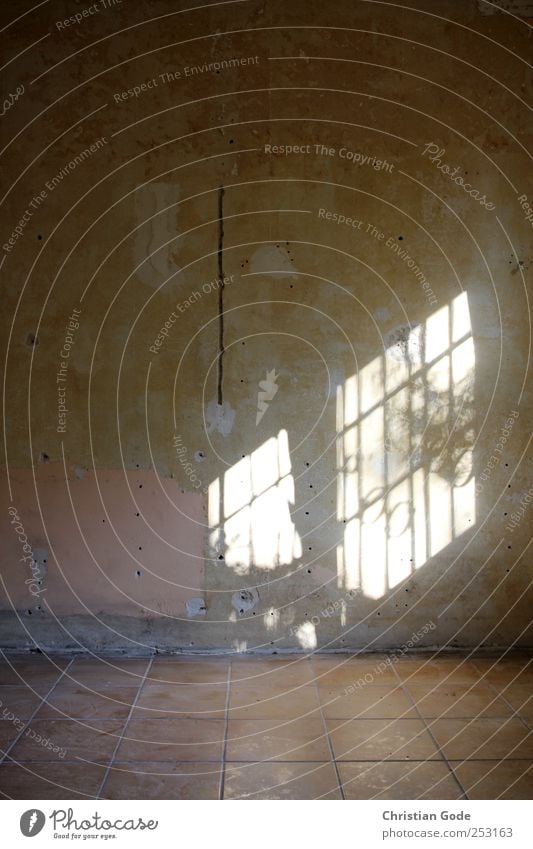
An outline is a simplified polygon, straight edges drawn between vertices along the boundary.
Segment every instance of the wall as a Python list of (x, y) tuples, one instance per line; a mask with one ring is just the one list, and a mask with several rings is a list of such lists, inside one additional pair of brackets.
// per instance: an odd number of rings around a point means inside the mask
[(3, 71), (4, 221), (1, 258), (5, 406), (0, 641), (4, 647), (111, 651), (381, 649), (402, 645), (477, 646), (530, 645), (528, 527), (531, 521), (529, 352), (531, 331), (528, 294), (533, 197), (528, 156), (528, 4), (513, 3), (512, 14), (478, 2), (339, 3), (227, 2), (197, 6), (165, 2), (48, 3), (6, 2), (0, 11), (9, 36), (9, 63)]

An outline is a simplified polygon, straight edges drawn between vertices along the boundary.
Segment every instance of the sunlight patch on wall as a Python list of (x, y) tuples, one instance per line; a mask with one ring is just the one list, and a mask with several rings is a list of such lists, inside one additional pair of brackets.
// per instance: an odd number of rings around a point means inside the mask
[(277, 437), (272, 437), (225, 472), (221, 486), (218, 478), (209, 486), (209, 520), (211, 529), (210, 543), (213, 548), (223, 554), (225, 563), (238, 574), (247, 574), (252, 566), (268, 570), (291, 563), (302, 555), (301, 541), (291, 517), (290, 507), (295, 504), (295, 491), (289, 451), (287, 430), (280, 430)]
[(337, 388), (337, 518), (343, 525), (344, 543), (337, 548), (338, 587), (361, 590), (369, 598), (380, 599), (475, 523), (475, 484), (472, 459), (475, 358), (467, 296), (463, 292), (449, 304), (437, 310), (424, 323), (392, 333), (385, 351)]

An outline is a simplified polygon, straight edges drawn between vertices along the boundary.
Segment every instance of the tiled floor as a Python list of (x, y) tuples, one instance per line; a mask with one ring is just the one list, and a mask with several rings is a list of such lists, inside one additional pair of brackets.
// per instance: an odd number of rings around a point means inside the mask
[(533, 788), (533, 665), (531, 657), (522, 653), (496, 658), (444, 654), (401, 658), (387, 664), (385, 655), (250, 657), (183, 657), (140, 659), (79, 657), (7, 656), (0, 660), (0, 793), (5, 797), (19, 799), (121, 798), (196, 799), (242, 798), (301, 799), (461, 799), (531, 799)]

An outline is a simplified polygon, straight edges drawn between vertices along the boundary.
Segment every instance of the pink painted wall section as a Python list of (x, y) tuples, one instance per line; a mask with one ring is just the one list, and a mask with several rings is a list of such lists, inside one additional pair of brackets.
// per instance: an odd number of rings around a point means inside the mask
[[(45, 602), (56, 615), (98, 612), (136, 616), (171, 615), (184, 616), (186, 599), (205, 594), (203, 547), (205, 516), (202, 496), (196, 493), (182, 492), (174, 480), (161, 478), (153, 471), (100, 470), (96, 472), (70, 467), (66, 476), (62, 464), (46, 463), (35, 468), (35, 482), (32, 470), (11, 470), (12, 501), (10, 501), (6, 479), (2, 479), (2, 514), (1, 554), (5, 587), (0, 594), (1, 609), (28, 608)], [(31, 555), (38, 563), (46, 560), (39, 596), (29, 590), (32, 573)], [(23, 548), (27, 537), (32, 552)]]

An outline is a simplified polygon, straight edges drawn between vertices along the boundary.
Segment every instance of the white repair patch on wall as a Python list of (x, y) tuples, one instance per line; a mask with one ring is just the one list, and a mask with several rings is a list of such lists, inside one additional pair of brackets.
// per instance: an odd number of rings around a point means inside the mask
[(227, 401), (223, 402), (221, 406), (215, 399), (208, 403), (205, 413), (205, 418), (208, 433), (218, 432), (224, 436), (228, 436), (232, 430), (235, 418), (235, 411)]
[(194, 597), (186, 600), (186, 605), (187, 615), (190, 617), (201, 615), (205, 615), (207, 611), (207, 607), (204, 599), (200, 597)]
[(176, 184), (160, 182), (144, 186), (135, 193), (135, 217), (138, 225), (145, 222), (135, 233), (134, 242), (134, 264), (137, 268), (136, 275), (146, 285), (152, 288), (157, 288), (178, 270), (177, 257), (179, 251), (178, 228), (177, 222), (178, 210), (176, 204), (179, 199), (179, 189)]

